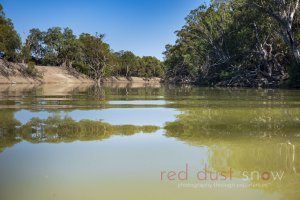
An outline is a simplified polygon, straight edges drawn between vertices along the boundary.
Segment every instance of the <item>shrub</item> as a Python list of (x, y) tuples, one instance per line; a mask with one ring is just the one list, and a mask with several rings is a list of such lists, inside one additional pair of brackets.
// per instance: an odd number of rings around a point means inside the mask
[(81, 62), (76, 62), (72, 64), (72, 68), (73, 66), (77, 71), (82, 73), (88, 75), (89, 70), (89, 66)]
[(35, 63), (31, 61), (32, 62), (28, 62), (27, 66), (26, 71), (30, 76), (38, 76), (38, 71), (35, 66)]

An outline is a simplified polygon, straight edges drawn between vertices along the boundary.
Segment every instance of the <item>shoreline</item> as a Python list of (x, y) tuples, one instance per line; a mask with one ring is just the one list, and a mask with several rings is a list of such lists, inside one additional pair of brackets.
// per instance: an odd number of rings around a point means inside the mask
[[(16, 63), (6, 62), (0, 59), (0, 84), (63, 84), (96, 84), (96, 81), (84, 74), (77, 72), (72, 73), (63, 67), (53, 66), (35, 66), (37, 73), (41, 76), (31, 76), (23, 72), (27, 70), (26, 65), (20, 63)], [(161, 78), (155, 77), (150, 78), (144, 77), (120, 77), (112, 76), (110, 77), (102, 77), (102, 83), (106, 84), (128, 84), (132, 83), (147, 84), (161, 84)]]

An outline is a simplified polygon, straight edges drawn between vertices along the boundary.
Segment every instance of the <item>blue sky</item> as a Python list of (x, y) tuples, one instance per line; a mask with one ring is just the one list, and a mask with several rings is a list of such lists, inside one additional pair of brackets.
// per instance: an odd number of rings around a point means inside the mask
[(34, 27), (44, 30), (52, 26), (68, 27), (72, 28), (77, 36), (83, 32), (94, 34), (97, 32), (106, 34), (105, 40), (115, 51), (124, 50), (130, 50), (140, 56), (148, 55), (157, 57), (162, 59), (162, 53), (166, 44), (173, 44), (176, 38), (174, 32), (179, 29), (184, 25), (184, 18), (191, 10), (202, 4), (204, 0), (0, 0), (0, 2), (3, 6), (7, 17), (12, 19), (16, 29), (24, 41), (27, 35), (29, 30)]

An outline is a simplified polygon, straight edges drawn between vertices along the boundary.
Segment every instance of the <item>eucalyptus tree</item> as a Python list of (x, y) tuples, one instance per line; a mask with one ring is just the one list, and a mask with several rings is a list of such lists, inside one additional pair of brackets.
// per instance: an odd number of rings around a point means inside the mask
[(101, 84), (101, 80), (104, 75), (105, 69), (108, 65), (110, 54), (110, 46), (106, 43), (103, 40), (104, 35), (96, 35), (94, 36), (87, 33), (84, 33), (80, 35), (79, 40), (79, 44), (81, 49), (83, 53), (82, 56), (82, 62), (89, 67), (89, 74), (92, 78), (96, 80), (99, 86)]
[(118, 71), (119, 71), (118, 74), (124, 76), (128, 77), (129, 76), (136, 75), (135, 72), (135, 70), (137, 66), (137, 59), (136, 55), (135, 55), (130, 51), (121, 51), (117, 53), (118, 57), (118, 66), (119, 64)]
[(25, 43), (23, 47), (22, 48), (22, 56), (23, 62), (27, 62), (33, 58), (37, 62), (41, 62), (42, 59), (44, 59), (46, 49), (45, 46), (44, 42), (45, 32), (43, 32), (39, 29), (38, 28), (34, 28), (30, 30)]
[(63, 66), (72, 67), (72, 63), (76, 61), (81, 56), (80, 53), (79, 43), (76, 37), (73, 32), (70, 28), (65, 28), (62, 34), (62, 45), (60, 51), (58, 55), (58, 59), (60, 60), (60, 64)]
[(162, 77), (164, 74), (164, 67), (161, 61), (154, 57), (150, 56), (145, 56), (143, 57), (142, 58), (142, 65), (140, 67), (144, 72), (143, 76), (148, 77)]
[(299, 65), (300, 63), (300, 53), (299, 48), (297, 42), (295, 38), (295, 29), (293, 28), (297, 12), (300, 12), (299, 4), (299, 0), (248, 0), (248, 4), (252, 5), (257, 8), (264, 12), (268, 13), (278, 24), (280, 26), (281, 32), (282, 37), (290, 49), (294, 58), (297, 62)]
[[(299, 62), (299, 51), (298, 42), (300, 38), (299, 6), (299, 0), (288, 0), (284, 1), (278, 0), (222, 0), (220, 1), (212, 1), (209, 6), (200, 6), (189, 14), (186, 18), (186, 23), (181, 30), (176, 32), (177, 38), (175, 45), (167, 45), (165, 53), (166, 78), (174, 81), (189, 82), (194, 82), (211, 85), (222, 83), (231, 84), (234, 82), (245, 82), (240, 85), (247, 86), (258, 86), (262, 84), (268, 85), (270, 84), (277, 85), (288, 78), (287, 70), (293, 68), (294, 65), (292, 60)], [(295, 73), (290, 70), (288, 75), (293, 76), (300, 77), (300, 73)]]
[(55, 65), (60, 65), (60, 60), (58, 59), (59, 55), (62, 50), (63, 42), (63, 38), (62, 29), (59, 27), (51, 27), (53, 28), (49, 28), (45, 34), (44, 38), (44, 42), (46, 46), (46, 50), (45, 54), (44, 61), (48, 65), (57, 66)]
[(213, 3), (208, 7), (201, 5), (196, 9), (191, 11), (189, 15), (186, 18), (186, 25), (180, 30), (176, 32), (178, 38), (174, 46), (167, 45), (165, 54), (167, 68), (166, 75), (168, 77), (180, 76), (181, 81), (195, 81), (198, 79), (215, 78), (213, 74), (219, 73), (228, 65), (232, 58), (228, 47), (229, 43), (229, 37), (231, 33), (228, 29), (232, 21), (232, 10), (229, 4), (223, 3)]
[(20, 49), (21, 44), (21, 40), (19, 36), (15, 30), (12, 22), (10, 19), (6, 18), (2, 5), (0, 3), (0, 52), (2, 55), (3, 53), (5, 58), (11, 61), (16, 61), (17, 57), (17, 50)]

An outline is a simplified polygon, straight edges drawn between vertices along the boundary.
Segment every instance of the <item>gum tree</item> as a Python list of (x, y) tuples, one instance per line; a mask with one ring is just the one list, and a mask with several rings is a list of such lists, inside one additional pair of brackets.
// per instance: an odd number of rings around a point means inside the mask
[(98, 35), (94, 36), (86, 33), (84, 33), (80, 35), (79, 40), (80, 46), (83, 53), (83, 55), (82, 59), (84, 64), (88, 66), (89, 66), (89, 74), (93, 79), (97, 81), (98, 85), (100, 85), (102, 77), (103, 77), (105, 68), (107, 67), (110, 55), (110, 49), (109, 45), (104, 42), (103, 43), (103, 39), (104, 35)]
[(295, 19), (296, 12), (299, 12), (299, 0), (258, 0), (252, 1), (254, 0), (249, 0), (248, 4), (252, 5), (257, 8), (267, 13), (280, 25), (282, 38), (283, 38), (285, 42), (290, 49), (295, 60), (299, 65), (300, 63), (300, 53), (297, 42), (295, 39), (295, 32), (293, 29), (293, 27)]
[(4, 13), (2, 5), (0, 3), (0, 52), (4, 53), (4, 57), (9, 60), (11, 61), (15, 61), (17, 58), (17, 54), (16, 50), (20, 48), (21, 44), (21, 40), (19, 36), (15, 30), (13, 24), (11, 20), (5, 17), (5, 13)]

